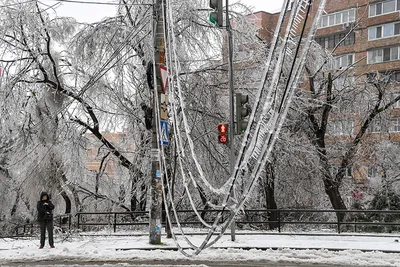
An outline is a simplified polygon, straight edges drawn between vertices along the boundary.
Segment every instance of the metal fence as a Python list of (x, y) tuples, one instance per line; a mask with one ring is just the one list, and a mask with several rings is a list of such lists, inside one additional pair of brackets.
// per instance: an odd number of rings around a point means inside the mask
[[(15, 226), (15, 230), (14, 232), (15, 236), (22, 236), (33, 235), (36, 233), (38, 233), (39, 225), (37, 222), (33, 222), (25, 224)], [(54, 216), (53, 220), (54, 226), (58, 227), (62, 229), (70, 231), (72, 227), (72, 215), (70, 214), (62, 214), (64, 215), (60, 215)]]
[[(249, 209), (239, 213), (236, 217), (235, 222), (239, 229), (249, 227), (256, 228), (262, 230), (274, 230), (280, 233), (286, 230), (311, 230), (326, 229), (337, 233), (348, 232), (396, 232), (400, 231), (400, 210), (325, 210), (303, 209), (278, 209), (274, 210), (262, 209)], [(148, 211), (136, 211), (132, 212), (80, 212), (73, 216), (69, 214), (54, 217), (55, 225), (68, 230), (75, 229), (83, 231), (97, 230), (106, 227), (111, 227), (115, 233), (119, 227), (131, 227), (145, 226), (149, 224), (148, 215)], [(180, 225), (200, 228), (203, 226), (193, 210), (177, 210)], [(220, 210), (198, 210), (205, 221), (212, 224)], [(33, 234), (35, 228), (35, 224), (25, 224), (17, 227), (15, 232), (17, 236), (20, 235)], [(219, 222), (223, 223), (229, 215), (230, 211), (224, 210)], [(172, 221), (172, 225), (176, 225), (177, 221)], [(344, 218), (342, 221), (337, 218)]]
[[(325, 226), (329, 229), (333, 229), (339, 234), (344, 231), (349, 232), (351, 231), (356, 232), (385, 232), (400, 231), (400, 210), (325, 210), (303, 209), (279, 209), (275, 210), (257, 209), (253, 210), (245, 210), (244, 212), (247, 216), (247, 218), (254, 218), (251, 220), (236, 220), (236, 224), (251, 224), (255, 225), (260, 224), (274, 224), (279, 233), (282, 232), (282, 228), (296, 225), (315, 226)], [(255, 217), (266, 219), (264, 220), (254, 220)], [(276, 219), (274, 220), (269, 219), (275, 215)], [(344, 220), (340, 220), (339, 218), (344, 218)]]

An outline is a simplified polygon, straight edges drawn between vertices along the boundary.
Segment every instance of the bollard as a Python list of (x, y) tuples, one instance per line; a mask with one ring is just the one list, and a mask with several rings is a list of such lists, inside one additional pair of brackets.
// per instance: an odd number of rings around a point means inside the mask
[(116, 232), (117, 220), (117, 213), (114, 213), (114, 234)]
[(277, 210), (278, 216), (278, 232), (281, 233), (281, 215), (280, 210)]

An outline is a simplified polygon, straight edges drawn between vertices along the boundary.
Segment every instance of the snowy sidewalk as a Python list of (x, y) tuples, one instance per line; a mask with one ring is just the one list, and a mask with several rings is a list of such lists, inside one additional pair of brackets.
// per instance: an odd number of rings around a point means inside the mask
[[(346, 235), (334, 236), (318, 235), (320, 236), (288, 235), (243, 235), (237, 234), (236, 241), (232, 242), (229, 235), (223, 236), (212, 248), (217, 249), (235, 248), (242, 249), (282, 249), (286, 248), (295, 249), (311, 249), (344, 250), (379, 251), (393, 253), (400, 253), (400, 238), (395, 237), (379, 236)], [(108, 247), (117, 250), (135, 250), (139, 249), (144, 250), (158, 249), (163, 250), (178, 250), (172, 239), (166, 239), (164, 235), (162, 239), (163, 245), (159, 246), (149, 245), (147, 236), (140, 236), (131, 238), (121, 237), (109, 237), (111, 242), (108, 243)], [(199, 246), (205, 237), (196, 235), (197, 236), (190, 236), (190, 241)], [(182, 247), (188, 249), (190, 248), (182, 236), (177, 236)], [(98, 240), (94, 239), (92, 245), (97, 243), (101, 246), (103, 239)]]
[[(237, 235), (235, 242), (230, 241), (230, 235), (223, 236), (212, 249), (205, 250), (195, 259), (216, 261), (230, 259), (240, 261), (252, 260), (257, 261), (316, 263), (325, 264), (346, 264), (346, 266), (400, 266), (400, 244), (397, 237), (373, 236), (343, 236), (269, 235)], [(157, 246), (148, 244), (148, 236), (109, 236), (86, 236), (82, 237), (76, 236), (64, 242), (56, 239), (56, 249), (50, 249), (38, 250), (38, 239), (20, 240), (0, 239), (0, 265), (11, 262), (20, 262), (50, 260), (80, 261), (84, 260), (91, 261), (155, 259), (166, 260), (186, 259), (177, 249), (172, 239), (162, 238), (163, 245)], [(190, 236), (190, 241), (197, 245), (201, 244), (205, 236)], [(185, 248), (189, 247), (182, 236), (178, 236), (181, 245)], [(379, 251), (392, 252), (388, 254)]]

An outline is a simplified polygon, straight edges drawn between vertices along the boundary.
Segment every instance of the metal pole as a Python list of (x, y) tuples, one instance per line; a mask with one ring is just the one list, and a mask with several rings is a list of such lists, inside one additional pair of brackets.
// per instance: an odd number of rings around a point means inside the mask
[[(229, 81), (229, 92), (230, 114), (229, 132), (230, 148), (230, 173), (233, 174), (235, 162), (234, 143), (234, 133), (235, 129), (234, 122), (234, 90), (233, 67), (233, 48), (232, 33), (229, 16), (229, 0), (226, 0), (226, 27), (228, 35), (228, 59), (229, 65), (228, 63)], [(235, 241), (235, 232), (236, 224), (234, 218), (231, 223), (231, 241)], [(232, 190), (232, 197), (234, 197), (234, 193)]]
[(165, 50), (164, 39), (164, 17), (162, 5), (162, 0), (155, 0), (154, 7), (154, 16), (155, 32), (154, 41), (155, 65), (153, 69), (156, 77), (154, 86), (157, 88), (157, 93), (153, 93), (153, 112), (152, 135), (151, 172), (151, 204), (149, 214), (150, 219), (149, 222), (149, 240), (150, 244), (161, 244), (161, 228), (162, 196), (161, 171), (158, 144), (156, 119), (159, 114), (159, 110), (156, 110), (155, 97), (161, 98), (160, 95), (162, 90), (160, 68), (160, 64), (164, 63)]
[(113, 226), (114, 233), (116, 233), (117, 221), (117, 213), (114, 213), (114, 217)]

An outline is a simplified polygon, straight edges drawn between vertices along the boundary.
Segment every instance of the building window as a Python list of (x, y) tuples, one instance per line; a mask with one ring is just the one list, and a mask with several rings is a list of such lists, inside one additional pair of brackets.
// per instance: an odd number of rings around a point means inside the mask
[(399, 54), (400, 47), (391, 47), (389, 48), (382, 48), (368, 51), (368, 64), (371, 64), (385, 62), (391, 61), (398, 60), (400, 59)]
[(400, 132), (400, 118), (393, 118), (391, 119), (390, 120), (390, 132)]
[(369, 125), (368, 130), (371, 133), (379, 133), (383, 131), (382, 124), (382, 122), (380, 120), (376, 119), (372, 121), (371, 121)]
[[(337, 46), (337, 45), (342, 46), (353, 45), (355, 42), (355, 32), (351, 32), (350, 34), (347, 33), (342, 33), (327, 36), (319, 37), (315, 38), (315, 41), (324, 48), (333, 48)], [(347, 38), (346, 36), (348, 34)]]
[[(336, 176), (339, 171), (340, 167), (338, 166), (331, 166), (330, 168), (330, 172), (332, 176)], [(351, 177), (352, 175), (352, 167), (350, 166), (349, 165), (346, 169), (345, 176), (347, 177)]]
[(351, 136), (353, 133), (354, 124), (353, 121), (349, 120), (343, 120), (339, 121), (331, 121), (329, 124), (328, 129), (329, 131), (327, 132), (331, 135), (336, 136), (346, 135)]
[(336, 25), (338, 25), (355, 21), (355, 9), (348, 9), (350, 10), (346, 10), (329, 14), (325, 15), (322, 16), (320, 20), (320, 28), (328, 27)]
[(372, 83), (374, 83), (379, 80), (384, 80), (385, 82), (394, 83), (399, 83), (400, 81), (400, 71), (397, 71), (393, 72), (375, 72), (367, 73), (366, 76), (367, 82)]
[(400, 35), (400, 22), (396, 22), (398, 23), (392, 23), (376, 26), (370, 27), (368, 30), (368, 39), (371, 40), (375, 40), (377, 39), (391, 37)]
[(400, 84), (400, 71), (399, 71), (392, 73), (390, 77), (390, 80), (394, 82), (399, 82)]
[[(392, 92), (390, 101), (392, 101), (396, 99), (400, 94), (400, 92), (395, 92), (397, 93), (393, 93)], [(393, 108), (400, 108), (400, 101), (398, 101), (393, 104)]]
[(377, 167), (375, 166), (369, 166), (368, 169), (367, 174), (368, 178), (379, 178), (381, 177), (381, 173)]
[(370, 4), (369, 9), (369, 17), (379, 16), (385, 14), (392, 13), (397, 11), (400, 10), (400, 0), (391, 0), (387, 1), (383, 1), (378, 3)]
[(355, 55), (353, 54), (344, 54), (346, 55), (341, 55), (335, 58), (335, 69), (345, 68), (350, 66), (354, 64), (355, 60), (354, 61)]

